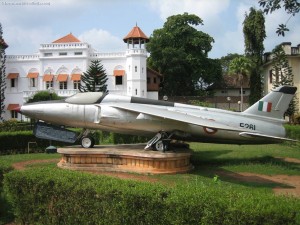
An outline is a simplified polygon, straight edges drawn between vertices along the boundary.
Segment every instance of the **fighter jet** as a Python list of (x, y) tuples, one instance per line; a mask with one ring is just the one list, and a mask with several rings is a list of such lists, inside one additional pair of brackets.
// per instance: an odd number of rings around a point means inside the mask
[[(119, 133), (153, 137), (147, 144), (145, 148), (151, 148), (155, 150), (163, 151), (168, 150), (171, 139), (179, 140), (212, 143), (247, 144), (268, 144), (286, 141), (296, 141), (285, 138), (284, 115), (297, 89), (296, 87), (288, 86), (282, 86), (275, 89), (243, 112), (234, 112), (225, 110), (164, 101), (127, 96), (116, 95), (107, 93), (95, 92), (78, 93), (63, 100), (42, 102), (26, 104), (22, 106), (18, 109), (21, 113), (31, 118), (39, 120), (51, 125), (58, 126), (78, 127), (90, 130), (100, 129), (101, 130)], [(84, 135), (81, 138), (81, 145), (85, 148), (93, 147), (94, 141), (90, 135)], [(48, 132), (49, 140), (52, 132)], [(54, 134), (52, 139), (56, 139)]]

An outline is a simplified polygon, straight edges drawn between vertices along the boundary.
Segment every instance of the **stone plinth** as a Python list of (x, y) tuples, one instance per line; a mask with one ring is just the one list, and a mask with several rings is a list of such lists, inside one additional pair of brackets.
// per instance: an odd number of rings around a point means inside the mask
[(153, 174), (161, 174), (182, 173), (190, 171), (193, 167), (190, 163), (191, 150), (185, 149), (178, 149), (174, 152), (170, 151), (164, 152), (166, 153), (156, 151), (144, 150), (144, 145), (109, 145), (105, 146), (96, 146), (90, 149), (86, 149), (79, 146), (75, 146), (62, 148), (58, 148), (57, 152), (62, 154), (62, 158), (57, 167), (74, 170), (93, 171), (102, 171), (125, 172), (131, 172)]

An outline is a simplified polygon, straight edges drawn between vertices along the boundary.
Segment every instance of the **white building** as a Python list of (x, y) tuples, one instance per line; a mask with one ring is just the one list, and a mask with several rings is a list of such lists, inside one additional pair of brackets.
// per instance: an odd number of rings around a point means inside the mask
[[(297, 87), (299, 89), (296, 93), (296, 95), (299, 102), (300, 98), (300, 45), (299, 43), (296, 47), (292, 47), (292, 43), (290, 42), (284, 42), (280, 44), (282, 46), (287, 58), (290, 67), (292, 67), (292, 71), (294, 76), (293, 81), (293, 85)], [(270, 52), (268, 52), (264, 54), (264, 63), (262, 67), (262, 72), (264, 80), (264, 94), (268, 94), (273, 87), (273, 83), (274, 79), (280, 79), (280, 77), (274, 77), (272, 70), (273, 66), (272, 64), (274, 55)], [(300, 114), (300, 104), (298, 108)]]
[(5, 102), (6, 108), (4, 116), (6, 120), (13, 118), (18, 119), (22, 117), (13, 110), (17, 107), (22, 105), (37, 92), (52, 87), (59, 96), (65, 97), (70, 96), (78, 92), (78, 86), (80, 82), (81, 74), (87, 70), (92, 60), (100, 60), (106, 72), (108, 80), (107, 83), (109, 92), (111, 93), (141, 97), (147, 98), (158, 99), (158, 87), (153, 89), (152, 80), (158, 83), (161, 75), (148, 69), (146, 64), (147, 56), (145, 45), (149, 40), (139, 27), (135, 26), (124, 39), (124, 52), (112, 53), (100, 53), (95, 51), (90, 44), (82, 42), (75, 37), (71, 33), (49, 44), (41, 44), (38, 53), (30, 55), (8, 55), (6, 60), (7, 88), (6, 87)]

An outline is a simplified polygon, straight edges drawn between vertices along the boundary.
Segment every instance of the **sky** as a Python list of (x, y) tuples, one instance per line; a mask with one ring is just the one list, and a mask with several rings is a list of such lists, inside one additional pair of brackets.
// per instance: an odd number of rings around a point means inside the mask
[[(195, 28), (210, 35), (214, 40), (213, 47), (208, 56), (212, 58), (219, 58), (230, 53), (244, 54), (243, 21), (251, 6), (259, 10), (258, 0), (0, 0), (0, 22), (2, 26), (4, 39), (9, 46), (6, 50), (6, 55), (24, 55), (38, 52), (40, 44), (46, 44), (71, 33), (82, 41), (91, 44), (94, 49), (101, 53), (112, 52), (123, 52), (126, 48), (123, 39), (136, 24), (141, 28), (149, 38), (155, 29), (161, 29), (169, 16), (185, 13), (194, 14), (203, 19), (203, 24)], [(296, 15), (288, 21), (289, 17), (282, 9), (264, 17), (267, 36), (264, 43), (266, 52), (272, 51), (275, 46), (283, 42), (291, 42), (293, 47), (300, 44), (300, 14)], [(286, 33), (285, 37), (277, 36), (276, 31), (278, 24), (287, 22), (290, 31)]]

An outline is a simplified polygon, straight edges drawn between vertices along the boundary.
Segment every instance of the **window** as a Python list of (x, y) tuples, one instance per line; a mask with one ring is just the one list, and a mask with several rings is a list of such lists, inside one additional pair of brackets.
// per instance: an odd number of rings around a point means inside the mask
[(46, 81), (46, 89), (47, 89), (51, 87), (53, 87), (53, 81)]
[(52, 53), (44, 53), (45, 58), (46, 57), (48, 57), (52, 56)]
[(147, 77), (147, 84), (150, 84), (151, 80), (150, 77)]
[(82, 52), (75, 52), (74, 55), (82, 55), (84, 53)]
[[(243, 89), (243, 94), (245, 94), (245, 91)], [(238, 92), (241, 94), (241, 91)]]
[(269, 70), (269, 83), (272, 84), (273, 82), (273, 75), (272, 70)]
[(156, 85), (157, 82), (156, 77), (154, 77), (153, 80), (153, 81)]
[(36, 78), (30, 78), (30, 87), (36, 87)]
[(122, 85), (123, 83), (123, 76), (115, 76), (115, 84), (118, 85)]
[(222, 90), (221, 92), (222, 94), (226, 94), (227, 92), (227, 90)]
[(74, 89), (79, 89), (80, 81), (74, 81), (73, 84)]
[(11, 79), (11, 87), (14, 88), (16, 84), (16, 79)]
[(135, 72), (137, 72), (137, 66), (135, 66)]
[(13, 119), (17, 119), (18, 117), (18, 112), (14, 110), (12, 110), (11, 113), (11, 118)]
[(67, 52), (59, 52), (59, 56), (66, 56), (67, 54)]
[(62, 90), (67, 89), (67, 82), (59, 82), (60, 86), (61, 91)]

